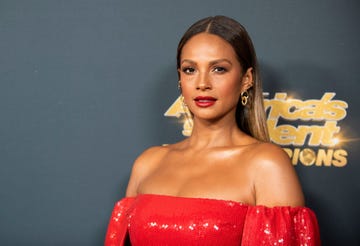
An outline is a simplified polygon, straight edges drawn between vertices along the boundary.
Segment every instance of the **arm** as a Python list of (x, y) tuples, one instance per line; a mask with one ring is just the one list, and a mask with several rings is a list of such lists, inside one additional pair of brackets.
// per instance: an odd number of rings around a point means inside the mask
[(134, 198), (130, 198), (126, 197), (128, 198), (124, 198), (116, 203), (112, 212), (108, 225), (104, 244), (106, 246), (121, 246), (126, 245), (126, 240), (128, 235), (128, 231), (127, 212), (128, 210), (131, 206), (134, 200)]
[(250, 206), (248, 209), (245, 221), (241, 246), (248, 246), (271, 245), (294, 246), (320, 246), (320, 235), (316, 217), (313, 211), (305, 207), (299, 207), (279, 206), (271, 208), (263, 206)]
[(287, 154), (279, 147), (269, 143), (265, 143), (260, 145), (256, 151), (257, 154), (253, 157), (254, 163), (253, 176), (256, 204), (257, 205), (263, 205), (268, 207), (281, 206), (304, 206), (304, 198), (300, 183), (293, 166)]
[(137, 194), (138, 187), (142, 179), (148, 175), (154, 167), (157, 162), (156, 159), (159, 155), (159, 147), (152, 147), (140, 155), (136, 160), (133, 166), (132, 172), (126, 193), (126, 197), (122, 199), (116, 203), (112, 212), (108, 226), (105, 241), (105, 246), (112, 246), (129, 245), (126, 242), (128, 234), (128, 219), (127, 221), (128, 211), (135, 201), (135, 197)]
[(320, 240), (319, 229), (315, 214), (308, 208), (304, 207), (304, 199), (300, 184), (294, 169), (286, 153), (280, 148), (274, 145), (266, 143), (261, 145), (255, 152), (252, 173), (253, 177), (256, 202), (256, 206), (251, 206), (248, 208), (243, 231), (242, 245), (247, 246), (270, 245), (275, 245), (279, 244), (288, 246), (299, 245), (320, 246)]

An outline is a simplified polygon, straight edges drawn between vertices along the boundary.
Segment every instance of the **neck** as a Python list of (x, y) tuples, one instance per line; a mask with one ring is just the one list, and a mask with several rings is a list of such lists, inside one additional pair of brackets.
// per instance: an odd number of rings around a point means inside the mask
[(229, 120), (223, 120), (216, 122), (211, 122), (195, 118), (192, 133), (188, 140), (189, 146), (200, 149), (215, 147), (233, 146), (241, 144), (242, 141), (246, 135), (239, 129), (236, 123), (235, 119)]

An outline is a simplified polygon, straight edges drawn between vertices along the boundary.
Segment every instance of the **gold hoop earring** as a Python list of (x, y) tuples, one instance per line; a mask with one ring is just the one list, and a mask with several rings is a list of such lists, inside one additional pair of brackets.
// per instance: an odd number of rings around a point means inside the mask
[(249, 96), (247, 91), (245, 91), (241, 93), (241, 102), (243, 106), (246, 106), (248, 101)]

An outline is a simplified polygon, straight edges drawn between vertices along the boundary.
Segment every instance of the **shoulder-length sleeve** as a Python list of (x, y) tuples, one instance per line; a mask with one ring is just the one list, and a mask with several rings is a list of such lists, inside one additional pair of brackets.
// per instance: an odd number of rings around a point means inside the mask
[(315, 215), (313, 211), (305, 207), (277, 207), (271, 208), (263, 206), (249, 206), (245, 221), (241, 246), (277, 245), (286, 246), (317, 246), (321, 245), (318, 223)]
[(109, 222), (105, 239), (105, 246), (121, 246), (125, 245), (126, 236), (127, 236), (128, 227), (127, 216), (127, 212), (131, 206), (134, 200), (134, 198), (126, 197), (116, 203), (112, 212), (111, 217)]

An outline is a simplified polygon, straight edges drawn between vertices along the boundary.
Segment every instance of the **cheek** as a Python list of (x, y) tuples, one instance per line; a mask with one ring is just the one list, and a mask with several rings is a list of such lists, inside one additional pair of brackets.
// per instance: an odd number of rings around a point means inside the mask
[(232, 81), (232, 82), (225, 85), (220, 88), (219, 89), (223, 95), (228, 97), (235, 98), (237, 100), (239, 99), (241, 92), (241, 86), (239, 81)]
[(181, 81), (181, 87), (180, 91), (181, 93), (184, 97), (190, 93), (193, 88), (194, 83), (194, 78), (189, 78), (189, 76), (187, 76), (180, 74), (179, 80)]
[(190, 86), (188, 86), (184, 83), (182, 83), (181, 88), (181, 93), (185, 100), (186, 100), (190, 99), (191, 95), (191, 91), (189, 87)]

